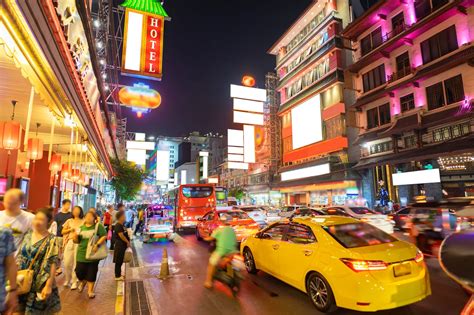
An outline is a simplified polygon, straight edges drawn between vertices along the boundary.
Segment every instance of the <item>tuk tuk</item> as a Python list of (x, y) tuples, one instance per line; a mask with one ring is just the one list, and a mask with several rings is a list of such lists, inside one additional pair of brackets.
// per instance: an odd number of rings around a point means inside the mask
[(165, 205), (151, 205), (146, 208), (144, 214), (143, 242), (145, 243), (169, 239), (173, 232), (173, 216), (170, 212), (172, 211), (172, 207)]

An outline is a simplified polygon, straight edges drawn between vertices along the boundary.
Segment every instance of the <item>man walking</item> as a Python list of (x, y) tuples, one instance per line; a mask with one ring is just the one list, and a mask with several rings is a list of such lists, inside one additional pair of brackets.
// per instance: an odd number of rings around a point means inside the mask
[(35, 216), (33, 214), (23, 210), (20, 208), (24, 198), (23, 192), (20, 189), (14, 188), (9, 190), (5, 193), (4, 200), (4, 204), (5, 210), (0, 212), (0, 226), (10, 230), (14, 238), (14, 244), (16, 249), (20, 248), (20, 245), (23, 240), (25, 234), (30, 230), (32, 226), (32, 222)]
[[(57, 227), (56, 236), (57, 240), (57, 244), (59, 248), (59, 260), (63, 259), (62, 258), (63, 250), (63, 240), (62, 231), (64, 223), (68, 220), (72, 218), (71, 207), (71, 201), (68, 199), (64, 199), (62, 202), (62, 206), (60, 210), (56, 215), (54, 218), (55, 223), (56, 221)], [(57, 268), (56, 274), (59, 275), (62, 273), (61, 265), (59, 261)]]

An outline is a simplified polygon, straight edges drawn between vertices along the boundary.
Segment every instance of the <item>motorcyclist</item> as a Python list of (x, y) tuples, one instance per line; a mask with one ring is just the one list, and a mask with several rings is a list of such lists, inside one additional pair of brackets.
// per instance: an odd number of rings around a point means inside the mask
[(203, 239), (210, 242), (215, 240), (216, 244), (216, 248), (211, 255), (209, 261), (207, 269), (207, 274), (204, 286), (210, 290), (213, 286), (213, 277), (216, 267), (221, 259), (226, 256), (233, 253), (238, 252), (237, 245), (237, 238), (234, 230), (226, 221), (222, 221), (224, 225), (218, 228), (213, 232), (211, 236)]

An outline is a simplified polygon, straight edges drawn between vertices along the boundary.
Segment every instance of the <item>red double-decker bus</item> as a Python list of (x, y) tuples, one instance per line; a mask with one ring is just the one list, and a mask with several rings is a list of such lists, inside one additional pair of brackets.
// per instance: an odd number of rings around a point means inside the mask
[(209, 211), (216, 209), (216, 198), (214, 185), (208, 184), (187, 184), (180, 186), (170, 193), (170, 198), (174, 199), (175, 217), (175, 228), (179, 230), (190, 227), (196, 227), (199, 218)]

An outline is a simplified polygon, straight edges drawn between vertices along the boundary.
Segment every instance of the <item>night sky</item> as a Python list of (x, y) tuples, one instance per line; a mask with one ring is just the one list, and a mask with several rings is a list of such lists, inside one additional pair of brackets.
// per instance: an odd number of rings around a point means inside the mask
[[(164, 6), (172, 20), (165, 23), (165, 33), (163, 79), (161, 82), (141, 81), (149, 84), (161, 93), (163, 101), (161, 106), (139, 119), (126, 107), (121, 113), (128, 118), (127, 131), (132, 132), (145, 132), (151, 135), (183, 136), (192, 131), (209, 132), (223, 132), (232, 125), (232, 106), (229, 87), (230, 83), (239, 84), (243, 74), (251, 74), (256, 78), (258, 87), (264, 87), (265, 74), (275, 68), (275, 57), (265, 53), (296, 19), (311, 2), (311, 0), (205, 0), (198, 1), (188, 0), (166, 0)], [(127, 79), (128, 84), (140, 81)]]

